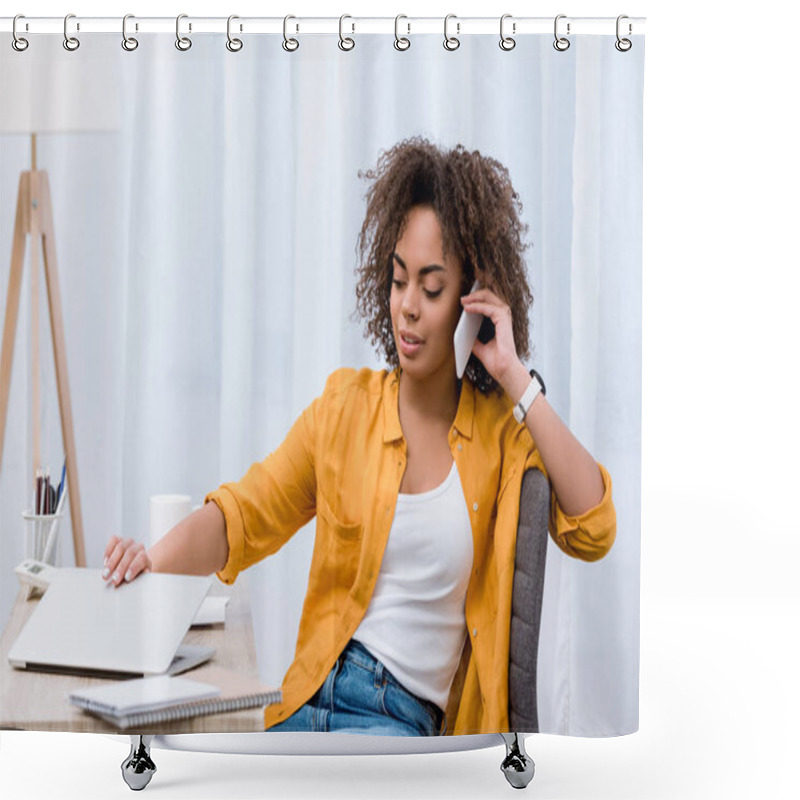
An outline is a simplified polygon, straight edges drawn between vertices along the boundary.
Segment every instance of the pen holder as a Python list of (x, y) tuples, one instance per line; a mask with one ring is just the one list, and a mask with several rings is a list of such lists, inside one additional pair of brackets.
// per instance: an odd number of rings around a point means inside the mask
[(60, 512), (52, 514), (34, 514), (27, 510), (22, 513), (25, 529), (25, 559), (32, 559), (55, 566), (58, 560), (58, 528), (64, 513), (63, 508)]

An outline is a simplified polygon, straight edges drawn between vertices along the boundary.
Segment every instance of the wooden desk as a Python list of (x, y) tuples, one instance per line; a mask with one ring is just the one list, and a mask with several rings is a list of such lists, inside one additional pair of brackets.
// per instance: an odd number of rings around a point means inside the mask
[[(259, 707), (243, 711), (202, 716), (161, 724), (151, 730), (122, 730), (72, 705), (65, 697), (73, 689), (108, 683), (102, 679), (19, 670), (9, 664), (8, 653), (13, 642), (38, 603), (38, 599), (26, 600), (27, 591), (21, 588), (0, 641), (0, 728), (7, 729), (71, 732), (134, 733), (159, 733), (242, 732), (263, 731), (263, 710)], [(225, 624), (191, 628), (184, 639), (185, 643), (215, 647), (217, 651), (209, 663), (181, 674), (202, 680), (205, 667), (214, 665), (228, 668), (257, 679), (257, 666), (246, 582), (241, 576), (232, 587), (215, 580), (208, 595), (230, 595)]]

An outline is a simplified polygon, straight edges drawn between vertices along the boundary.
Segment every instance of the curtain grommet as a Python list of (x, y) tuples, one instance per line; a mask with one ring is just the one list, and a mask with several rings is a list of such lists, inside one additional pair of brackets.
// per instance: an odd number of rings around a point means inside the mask
[(29, 47), (29, 41), (25, 38), (20, 36), (17, 32), (17, 20), (26, 18), (24, 15), (18, 14), (13, 18), (12, 29), (12, 48), (18, 52), (23, 52)]
[[(353, 38), (343, 36), (343, 23), (345, 19), (352, 19), (351, 15), (345, 14), (339, 18), (339, 37), (338, 46), (341, 51), (348, 52), (355, 48), (355, 42)], [(353, 34), (355, 31), (355, 24), (351, 23)]]
[[(553, 44), (554, 48), (560, 52), (563, 52), (569, 49), (571, 42), (565, 37), (559, 36), (558, 25), (560, 19), (565, 19), (568, 17), (562, 13), (556, 16), (554, 24), (554, 32), (555, 40)], [(567, 21), (566, 32), (568, 36), (570, 33), (570, 23)]]
[[(456, 14), (449, 14), (445, 16), (444, 25), (444, 38), (443, 45), (445, 49), (451, 52), (457, 50), (460, 46), (460, 40), (455, 36), (452, 37), (448, 35), (448, 24), (450, 19), (457, 19)], [(456, 34), (460, 34), (460, 23), (456, 22)]]
[[(621, 15), (617, 18), (616, 25), (616, 37), (615, 48), (621, 52), (628, 52), (632, 47), (632, 42), (627, 38), (620, 38), (620, 22), (624, 19), (629, 19), (628, 15)], [(628, 35), (632, 34), (632, 25), (628, 22)]]
[[(188, 18), (188, 14), (179, 14), (176, 20), (176, 40), (175, 45), (178, 50), (184, 52), (190, 49), (192, 45), (192, 40), (188, 37), (182, 36), (180, 32), (180, 23), (181, 19)], [(191, 31), (191, 22), (189, 25), (189, 31)]]
[(290, 52), (296, 51), (299, 47), (299, 41), (295, 38), (289, 38), (287, 35), (287, 24), (289, 19), (296, 19), (296, 17), (292, 15), (288, 15), (284, 18), (283, 29), (283, 39), (282, 46), (285, 51)]
[[(402, 14), (395, 17), (395, 28), (394, 32), (395, 36), (394, 46), (397, 51), (405, 51), (409, 49), (411, 45), (410, 39), (399, 36), (399, 19), (407, 19), (406, 15)], [(407, 35), (410, 35), (410, 23), (406, 23), (407, 27)]]
[[(68, 22), (70, 18), (76, 18), (75, 14), (70, 13), (65, 16), (64, 21), (64, 35), (63, 48), (70, 52), (73, 52), (79, 48), (81, 42), (77, 38), (68, 34)], [(79, 24), (76, 29), (79, 30)]]
[(123, 17), (122, 28), (122, 40), (121, 45), (124, 50), (131, 52), (137, 49), (139, 44), (138, 40), (135, 38), (127, 35), (127, 20), (136, 18), (131, 14), (127, 14)]
[[(506, 52), (513, 50), (516, 46), (516, 42), (514, 38), (510, 36), (506, 36), (504, 33), (504, 24), (506, 19), (512, 18), (512, 14), (503, 14), (500, 20), (500, 38), (499, 47)], [(512, 22), (512, 33), (516, 34), (516, 24)]]
[(235, 19), (239, 19), (238, 15), (232, 15), (228, 17), (227, 24), (227, 36), (226, 47), (229, 52), (238, 52), (243, 48), (243, 44), (242, 40), (231, 36), (231, 22)]

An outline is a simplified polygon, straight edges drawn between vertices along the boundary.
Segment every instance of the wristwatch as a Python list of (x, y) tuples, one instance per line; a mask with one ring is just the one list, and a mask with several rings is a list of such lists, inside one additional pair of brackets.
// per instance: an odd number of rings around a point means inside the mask
[(533, 402), (540, 391), (544, 397), (546, 392), (544, 381), (536, 370), (530, 369), (531, 381), (523, 395), (513, 410), (514, 417), (518, 423), (522, 423)]

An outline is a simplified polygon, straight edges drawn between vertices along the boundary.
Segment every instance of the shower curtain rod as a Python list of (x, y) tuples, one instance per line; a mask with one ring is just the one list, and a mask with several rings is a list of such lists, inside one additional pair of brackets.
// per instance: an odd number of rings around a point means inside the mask
[[(402, 36), (421, 34), (443, 34), (445, 17), (357, 17), (345, 14), (342, 20), (338, 17), (311, 17), (291, 16), (287, 30), (292, 34), (339, 34), (340, 30), (346, 35), (369, 33), (395, 34), (396, 28)], [(617, 18), (559, 16), (559, 34), (577, 34), (614, 35), (617, 30)], [(451, 14), (448, 21), (448, 34), (454, 36), (477, 34), (500, 34), (501, 17), (459, 17)], [(122, 33), (122, 17), (84, 17), (69, 15), (68, 32), (71, 37), (81, 33)], [(555, 17), (516, 17), (505, 15), (502, 32), (507, 36), (554, 32)], [(284, 33), (284, 17), (243, 17), (233, 16), (231, 31), (237, 34)], [(180, 26), (182, 35), (205, 33), (227, 33), (228, 18), (181, 15)], [(127, 34), (176, 32), (176, 17), (140, 17), (130, 16), (127, 22)], [(65, 33), (65, 19), (61, 17), (35, 17), (19, 16), (17, 34)], [(646, 18), (624, 16), (621, 21), (621, 35), (643, 34)], [(4, 16), (0, 21), (0, 32), (12, 32), (14, 18)]]

